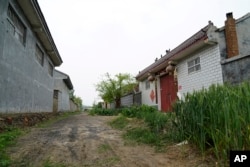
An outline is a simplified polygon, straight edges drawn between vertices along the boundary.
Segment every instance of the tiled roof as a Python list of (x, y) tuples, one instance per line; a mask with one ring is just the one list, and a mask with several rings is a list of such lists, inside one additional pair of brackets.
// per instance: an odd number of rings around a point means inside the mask
[[(210, 23), (199, 31), (189, 38), (182, 43), (171, 51), (155, 62), (141, 71), (136, 77), (136, 79), (145, 78), (146, 75), (147, 77), (147, 73), (152, 72), (157, 72), (153, 70), (163, 64), (166, 64), (168, 60), (186, 49), (194, 44), (198, 41), (203, 40), (207, 38), (207, 31), (212, 24), (210, 21)], [(155, 70), (160, 70), (158, 69), (157, 69)]]

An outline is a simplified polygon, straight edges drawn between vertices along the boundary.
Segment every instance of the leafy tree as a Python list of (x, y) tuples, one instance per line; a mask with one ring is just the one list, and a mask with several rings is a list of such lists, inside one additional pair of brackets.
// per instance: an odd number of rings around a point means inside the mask
[(105, 102), (109, 102), (110, 103), (114, 101), (115, 103), (115, 107), (118, 108), (119, 108), (121, 104), (120, 105), (121, 97), (124, 95), (131, 92), (135, 86), (136, 84), (135, 78), (131, 75), (127, 73), (123, 73), (123, 74), (120, 73), (116, 75), (113, 77), (108, 73), (106, 73), (103, 80), (102, 80), (96, 85), (96, 89), (99, 93), (99, 95)]

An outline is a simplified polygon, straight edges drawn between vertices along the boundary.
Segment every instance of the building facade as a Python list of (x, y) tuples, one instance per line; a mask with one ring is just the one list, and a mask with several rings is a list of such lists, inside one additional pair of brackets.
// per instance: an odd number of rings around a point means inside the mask
[[(222, 84), (226, 82), (233, 84), (236, 84), (241, 82), (250, 80), (250, 15), (249, 13), (239, 19), (235, 20), (232, 13), (228, 13), (226, 16), (225, 26), (218, 28), (210, 21), (207, 26), (206, 26), (186, 40), (174, 49), (172, 51), (167, 50), (165, 55), (141, 71), (135, 78), (140, 82), (140, 90), (142, 95), (142, 99), (148, 99), (153, 93), (151, 92), (157, 92), (157, 101), (154, 102), (149, 100), (142, 100), (142, 104), (153, 105), (157, 105), (159, 110), (166, 111), (171, 110), (172, 103), (176, 101), (177, 97), (182, 98), (188, 93), (202, 89), (207, 88), (213, 84)], [(144, 85), (147, 81), (156, 86), (149, 90), (145, 89)]]
[(56, 70), (54, 72), (54, 99), (53, 110), (54, 112), (61, 111), (74, 111), (74, 107), (73, 109), (72, 106), (70, 96), (70, 91), (73, 91), (73, 86), (70, 77), (66, 74), (60, 71)]
[(4, 113), (19, 112), (51, 112), (53, 107), (54, 79), (54, 67), (62, 65), (62, 60), (51, 35), (38, 3), (37, 0), (1, 0), (0, 3), (0, 77), (0, 112)]

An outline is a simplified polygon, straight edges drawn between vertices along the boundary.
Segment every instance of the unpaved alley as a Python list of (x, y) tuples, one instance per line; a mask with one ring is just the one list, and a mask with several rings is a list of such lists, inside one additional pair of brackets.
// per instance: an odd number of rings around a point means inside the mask
[(104, 167), (108, 166), (113, 167), (163, 167), (167, 166), (171, 167), (182, 166), (198, 166), (202, 167), (207, 166), (197, 154), (193, 152), (187, 147), (173, 146), (168, 148), (166, 152), (162, 153), (156, 153), (153, 147), (138, 144), (134, 145), (130, 145), (125, 143), (121, 136), (122, 132), (111, 128), (107, 123), (115, 117), (101, 116), (91, 116), (86, 113), (82, 113), (59, 121), (46, 128), (32, 128), (31, 132), (18, 139), (17, 145), (9, 149), (8, 152), (14, 162), (13, 166), (29, 166), (33, 167), (46, 166), (69, 166), (80, 167), (84, 166), (97, 167)]

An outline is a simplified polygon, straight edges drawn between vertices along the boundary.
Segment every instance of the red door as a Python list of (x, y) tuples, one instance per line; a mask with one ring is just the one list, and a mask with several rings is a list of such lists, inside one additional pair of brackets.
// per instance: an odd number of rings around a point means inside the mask
[(176, 100), (177, 96), (176, 86), (174, 82), (174, 76), (172, 75), (165, 75), (160, 78), (161, 95), (161, 110), (166, 112), (171, 110), (171, 107), (172, 103)]

